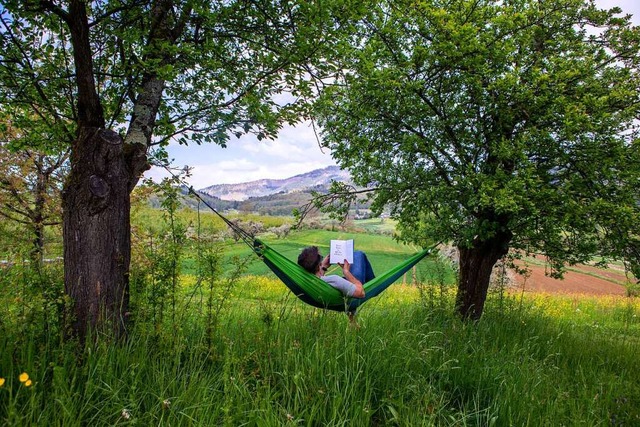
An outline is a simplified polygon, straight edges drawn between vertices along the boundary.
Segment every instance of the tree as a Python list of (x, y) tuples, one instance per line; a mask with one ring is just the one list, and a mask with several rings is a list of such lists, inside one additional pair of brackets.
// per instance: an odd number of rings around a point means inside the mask
[(61, 191), (68, 168), (70, 146), (75, 137), (71, 123), (72, 109), (69, 100), (72, 93), (68, 77), (59, 77), (71, 75), (66, 52), (55, 52), (46, 44), (53, 38), (47, 31), (27, 27), (26, 22), (9, 22), (10, 17), (4, 9), (0, 9), (0, 102), (2, 109), (0, 120), (0, 195), (2, 199), (1, 215), (12, 221), (26, 225), (32, 235), (31, 259), (39, 268), (44, 252), (45, 227), (62, 224)]
[(93, 2), (78, 0), (60, 1), (3, 1), (2, 18), (2, 104), (31, 104), (45, 119), (69, 127), (73, 136), (70, 159), (71, 170), (63, 191), (63, 222), (65, 291), (74, 301), (74, 331), (82, 338), (90, 327), (102, 325), (124, 334), (128, 307), (128, 275), (131, 249), (129, 216), (131, 191), (149, 165), (150, 149), (159, 148), (160, 157), (166, 161), (162, 148), (173, 138), (184, 144), (210, 142), (226, 145), (230, 134), (256, 133), (259, 139), (274, 136), (282, 120), (296, 120), (297, 108), (276, 98), (303, 77), (297, 65), (307, 60), (340, 23), (330, 18), (345, 11), (303, 1), (116, 0)]
[(464, 319), (481, 318), (493, 265), (511, 250), (544, 254), (558, 276), (565, 265), (589, 260), (594, 254), (620, 257), (638, 244), (640, 159), (637, 121), (640, 116), (640, 28), (632, 27), (628, 16), (617, 17), (621, 10), (602, 11), (581, 0), (551, 1), (512, 0), (507, 2), (455, 0), (444, 5), (436, 1), (380, 1), (359, 24), (359, 33), (345, 37), (338, 53), (343, 72), (328, 83), (316, 108), (325, 147), (330, 147), (342, 167), (350, 170), (357, 185), (375, 187), (374, 208), (391, 207), (408, 240), (453, 241), (460, 251), (460, 271), (455, 308)]
[[(36, 268), (40, 267), (43, 261), (45, 246), (45, 226), (55, 226), (61, 224), (61, 207), (60, 202), (62, 185), (66, 170), (67, 153), (49, 154), (36, 149), (25, 149), (15, 152), (10, 148), (10, 141), (0, 136), (0, 184), (0, 216), (27, 227), (32, 235), (32, 242), (30, 257)], [(16, 142), (12, 137), (11, 142)]]

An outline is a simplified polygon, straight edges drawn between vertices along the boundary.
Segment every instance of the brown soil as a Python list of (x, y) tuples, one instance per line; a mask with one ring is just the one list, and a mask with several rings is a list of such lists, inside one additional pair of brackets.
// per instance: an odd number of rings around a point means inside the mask
[(530, 272), (527, 278), (516, 274), (515, 279), (518, 289), (522, 289), (526, 292), (564, 293), (571, 294), (604, 295), (625, 295), (626, 289), (624, 284), (627, 280), (623, 271), (617, 269), (613, 266), (607, 269), (602, 269), (591, 266), (581, 265), (571, 267), (562, 280), (552, 278), (545, 275), (545, 266), (528, 264)]

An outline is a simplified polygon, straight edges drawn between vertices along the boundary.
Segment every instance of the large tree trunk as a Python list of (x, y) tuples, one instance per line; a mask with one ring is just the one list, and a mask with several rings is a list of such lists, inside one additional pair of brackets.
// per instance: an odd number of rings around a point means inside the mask
[[(131, 245), (130, 240), (130, 194), (143, 171), (147, 168), (146, 149), (151, 137), (162, 92), (156, 93), (156, 104), (151, 106), (136, 104), (136, 109), (144, 111), (146, 120), (138, 120), (132, 125), (146, 129), (146, 140), (125, 144), (119, 134), (105, 129), (103, 110), (94, 80), (91, 44), (89, 39), (90, 27), (86, 11), (86, 2), (82, 0), (70, 0), (68, 13), (47, 3), (42, 5), (61, 17), (69, 26), (76, 70), (78, 126), (78, 135), (71, 152), (71, 170), (64, 187), (63, 198), (63, 223), (65, 290), (74, 303), (72, 332), (83, 341), (89, 328), (111, 329), (118, 336), (125, 333), (129, 296), (128, 281)], [(170, 10), (172, 1), (163, 1), (164, 10)], [(134, 118), (140, 115), (134, 110)]]
[(128, 278), (131, 245), (130, 240), (130, 190), (131, 174), (126, 161), (122, 138), (116, 132), (94, 128), (82, 128), (73, 148), (71, 161), (72, 167), (63, 194), (63, 215), (65, 291), (73, 300), (74, 307), (73, 332), (83, 340), (89, 328), (99, 325), (111, 329), (118, 336), (125, 332), (125, 318), (129, 303)]
[[(71, 0), (68, 13), (46, 2), (42, 5), (58, 15), (69, 25), (76, 69), (78, 126), (78, 137), (71, 152), (71, 171), (66, 183), (63, 195), (63, 228), (65, 276), (65, 292), (72, 298), (74, 305), (72, 331), (83, 340), (89, 328), (100, 327), (112, 329), (117, 336), (125, 333), (129, 296), (128, 280), (131, 247), (130, 238), (130, 194), (142, 174), (148, 167), (146, 152), (152, 138), (156, 117), (162, 98), (164, 82), (155, 71), (145, 73), (136, 101), (125, 141), (117, 133), (104, 129), (105, 123), (102, 107), (95, 84), (91, 46), (89, 39), (90, 27), (86, 12), (86, 2), (82, 0)], [(167, 64), (173, 58), (165, 48), (175, 42), (175, 36), (170, 27), (174, 2), (170, 0), (154, 1), (151, 13), (152, 21), (148, 44), (155, 47), (145, 59), (150, 62), (159, 61), (159, 66)], [(176, 35), (183, 31), (176, 27)]]
[(463, 319), (479, 320), (482, 314), (490, 281), (492, 270), (498, 260), (507, 254), (512, 235), (509, 231), (498, 232), (492, 239), (482, 241), (475, 239), (471, 248), (459, 247), (459, 266), (460, 274), (456, 299), (456, 310)]

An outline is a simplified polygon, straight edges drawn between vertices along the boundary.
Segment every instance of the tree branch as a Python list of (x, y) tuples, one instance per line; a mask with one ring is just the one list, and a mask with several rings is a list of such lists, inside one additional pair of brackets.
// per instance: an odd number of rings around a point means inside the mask
[(38, 12), (50, 12), (54, 14), (60, 18), (69, 25), (70, 23), (70, 14), (52, 1), (48, 0), (39, 0), (39, 6), (41, 7), (31, 10)]
[(296, 222), (293, 228), (298, 228), (307, 216), (315, 210), (323, 210), (332, 205), (335, 213), (339, 216), (342, 221), (346, 220), (349, 208), (358, 195), (377, 191), (382, 188), (368, 188), (359, 190), (352, 186), (344, 183), (333, 181), (331, 189), (329, 193), (323, 194), (312, 192), (312, 199), (298, 209), (294, 210), (294, 215)]

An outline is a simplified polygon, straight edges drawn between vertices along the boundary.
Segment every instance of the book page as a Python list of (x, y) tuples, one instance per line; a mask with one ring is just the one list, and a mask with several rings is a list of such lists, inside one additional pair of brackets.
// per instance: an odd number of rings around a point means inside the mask
[(330, 263), (332, 264), (343, 263), (345, 259), (350, 263), (353, 263), (353, 240), (331, 240), (330, 255)]

